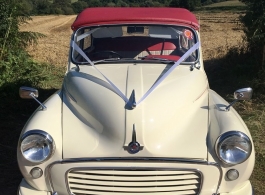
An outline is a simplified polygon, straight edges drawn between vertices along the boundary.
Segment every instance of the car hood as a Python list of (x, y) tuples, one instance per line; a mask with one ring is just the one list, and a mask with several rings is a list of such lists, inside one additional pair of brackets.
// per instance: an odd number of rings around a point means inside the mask
[[(79, 71), (74, 70), (68, 72), (64, 81), (63, 92), (63, 116), (62, 120), (63, 128), (63, 159), (79, 158), (110, 157), (158, 157), (198, 159), (207, 159), (206, 137), (208, 128), (208, 85), (207, 78), (204, 71), (196, 69), (190, 71), (190, 66), (184, 65), (180, 65), (144, 100), (133, 109), (127, 109), (124, 100), (120, 97), (106, 80), (92, 66), (81, 66)], [(97, 65), (98, 69), (118, 87), (129, 99), (134, 89), (136, 101), (140, 99), (145, 93), (172, 65), (150, 64), (105, 64), (103, 65)], [(133, 133), (136, 140), (141, 146), (141, 150), (135, 154), (128, 153), (128, 144), (133, 141)]]

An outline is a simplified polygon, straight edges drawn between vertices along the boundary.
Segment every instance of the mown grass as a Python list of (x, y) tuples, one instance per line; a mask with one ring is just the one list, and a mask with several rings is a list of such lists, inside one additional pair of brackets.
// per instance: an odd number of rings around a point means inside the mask
[(216, 12), (229, 11), (244, 11), (246, 9), (246, 5), (243, 3), (237, 0), (231, 0), (229, 1), (225, 1), (217, 3), (215, 3), (208, 5), (203, 6), (196, 9), (198, 11), (212, 11)]
[(237, 0), (232, 0), (228, 1), (225, 1), (212, 4), (204, 6), (205, 7), (235, 7), (242, 6), (246, 6), (245, 4)]

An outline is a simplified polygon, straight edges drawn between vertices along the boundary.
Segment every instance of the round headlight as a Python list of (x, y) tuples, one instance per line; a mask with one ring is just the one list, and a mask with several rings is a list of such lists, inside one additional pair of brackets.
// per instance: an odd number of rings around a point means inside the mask
[(20, 148), (21, 152), (24, 157), (24, 158), (33, 163), (40, 163), (45, 161), (49, 159), (53, 153), (55, 148), (55, 145), (51, 136), (45, 132), (40, 130), (33, 130), (27, 132), (22, 136), (21, 141)]
[(218, 138), (216, 144), (216, 151), (218, 158), (226, 164), (232, 165), (239, 164), (247, 160), (251, 153), (252, 149), (252, 145), (250, 140), (248, 136), (241, 132), (235, 131), (231, 131), (225, 133)]

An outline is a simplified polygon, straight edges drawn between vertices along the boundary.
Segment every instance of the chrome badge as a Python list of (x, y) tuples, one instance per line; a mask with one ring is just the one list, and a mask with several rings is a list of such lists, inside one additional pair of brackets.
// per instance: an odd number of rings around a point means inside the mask
[(139, 151), (143, 149), (143, 146), (139, 145), (141, 144), (136, 141), (136, 136), (135, 125), (133, 125), (132, 140), (127, 147), (124, 148), (127, 149), (128, 152), (132, 154), (138, 153)]

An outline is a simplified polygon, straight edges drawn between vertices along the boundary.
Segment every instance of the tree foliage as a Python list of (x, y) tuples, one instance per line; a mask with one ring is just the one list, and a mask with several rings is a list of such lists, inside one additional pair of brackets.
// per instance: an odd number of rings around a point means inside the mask
[(257, 56), (259, 61), (261, 61), (262, 69), (265, 69), (265, 1), (263, 0), (239, 0), (241, 1), (247, 5), (247, 9), (246, 13), (241, 19), (241, 20), (245, 27), (244, 30), (248, 43), (248, 48), (251, 52)]
[(200, 7), (201, 5), (201, 1), (199, 0), (172, 0), (170, 4), (170, 7), (177, 7), (186, 8), (192, 11), (195, 10), (196, 7)]
[(208, 4), (219, 2), (224, 0), (78, 0), (73, 2), (70, 0), (22, 0), (30, 12), (30, 13), (34, 15), (55, 14), (73, 14), (80, 13), (84, 9), (88, 7), (170, 7), (181, 7), (186, 8), (192, 11), (197, 7)]
[(0, 0), (0, 21), (1, 19), (0, 28), (0, 88), (0, 94), (2, 94), (4, 86), (10, 86), (10, 84), (31, 83), (37, 83), (42, 80), (39, 74), (41, 71), (39, 65), (31, 59), (25, 49), (27, 45), (37, 41), (41, 34), (32, 32), (21, 32), (18, 27), (31, 18), (28, 14), (28, 9), (25, 9), (23, 1), (17, 0), (11, 0), (7, 1), (3, 0)]
[(1, 19), (0, 28), (0, 46), (1, 44), (0, 51), (0, 60), (2, 60), (5, 53), (9, 50), (16, 50), (23, 49), (29, 44), (33, 42), (36, 42), (37, 38), (41, 36), (39, 33), (29, 32), (23, 32), (19, 31), (19, 26), (22, 24), (28, 22), (26, 21), (30, 19), (30, 17), (27, 13), (28, 10), (25, 11), (25, 7), (24, 6), (23, 1), (12, 0), (8, 1), (0, 0), (0, 21)]
[(250, 43), (252, 42), (259, 47), (264, 45), (265, 43), (265, 1), (263, 0), (240, 0), (243, 2), (247, 5), (247, 10), (246, 14), (242, 17), (242, 21), (245, 26), (245, 32)]

